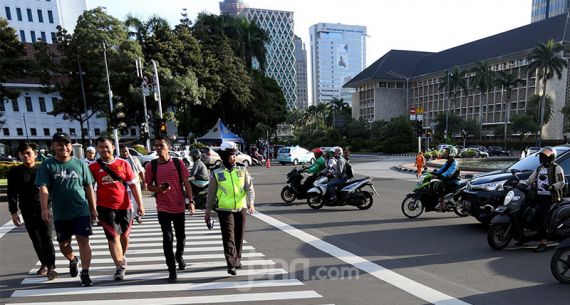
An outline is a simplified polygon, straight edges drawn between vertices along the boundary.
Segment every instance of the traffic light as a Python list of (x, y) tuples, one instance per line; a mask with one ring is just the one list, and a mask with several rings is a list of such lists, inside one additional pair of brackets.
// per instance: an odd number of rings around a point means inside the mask
[(429, 128), (427, 129), (426, 130), (426, 135), (429, 139), (430, 138), (432, 134), (432, 130)]
[(109, 126), (114, 127), (112, 128), (122, 129), (127, 127), (125, 120), (124, 105), (123, 103), (119, 101), (115, 104), (115, 108), (113, 113), (111, 113), (110, 118), (110, 122)]
[(146, 123), (141, 123), (140, 128), (140, 134), (142, 139), (144, 140), (149, 139), (149, 129)]
[(168, 133), (167, 130), (167, 126), (166, 119), (157, 119), (155, 124), (156, 130), (155, 134), (161, 137), (167, 137)]
[(421, 137), (423, 134), (422, 121), (416, 121), (416, 129), (417, 137)]

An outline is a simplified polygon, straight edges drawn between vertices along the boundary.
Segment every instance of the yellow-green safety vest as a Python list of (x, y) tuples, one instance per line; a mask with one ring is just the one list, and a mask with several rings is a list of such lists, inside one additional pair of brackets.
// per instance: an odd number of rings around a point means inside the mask
[(214, 174), (218, 185), (216, 194), (218, 203), (217, 208), (221, 210), (240, 210), (247, 207), (245, 185), (245, 177), (246, 171), (244, 167), (235, 166), (231, 172), (225, 168), (221, 168), (214, 171)]

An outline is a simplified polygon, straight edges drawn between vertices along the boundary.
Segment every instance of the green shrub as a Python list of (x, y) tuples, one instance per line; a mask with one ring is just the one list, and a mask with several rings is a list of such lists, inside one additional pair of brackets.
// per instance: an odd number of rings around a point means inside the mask
[(194, 143), (190, 145), (190, 150), (194, 149), (198, 149), (205, 148), (208, 147), (202, 143)]
[(6, 175), (9, 170), (13, 167), (17, 166), (21, 164), (20, 162), (0, 162), (0, 178), (6, 178)]
[(133, 146), (133, 149), (141, 154), (145, 155), (148, 154), (148, 153), (144, 145), (138, 144), (137, 144)]
[(476, 155), (476, 151), (474, 150), (467, 150), (465, 153), (466, 157), (469, 158), (474, 158)]

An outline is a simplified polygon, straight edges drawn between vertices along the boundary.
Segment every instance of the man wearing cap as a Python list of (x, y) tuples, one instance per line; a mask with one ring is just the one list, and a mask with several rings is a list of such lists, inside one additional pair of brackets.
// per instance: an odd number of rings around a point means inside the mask
[[(97, 217), (94, 194), (92, 186), (94, 180), (86, 163), (71, 157), (72, 147), (69, 135), (62, 133), (55, 133), (52, 139), (52, 146), (56, 156), (43, 162), (38, 170), (35, 183), (39, 188), (42, 219), (49, 224), (53, 218), (57, 239), (61, 251), (69, 261), (70, 275), (75, 278), (78, 274), (78, 259), (74, 254), (71, 245), (71, 238), (74, 234), (78, 243), (81, 260), (81, 287), (93, 286), (88, 272), (91, 260), (91, 248), (89, 242), (89, 236), (93, 234), (91, 224)], [(52, 202), (52, 212), (48, 204), (48, 199)]]
[(96, 156), (96, 149), (92, 146), (91, 146), (86, 149), (86, 157), (83, 159), (82, 160), (88, 165), (93, 164), (91, 163), (96, 163), (95, 154)]
[(252, 181), (246, 167), (236, 165), (236, 155), (237, 151), (235, 143), (231, 142), (222, 142), (219, 154), (222, 160), (222, 166), (211, 173), (209, 185), (205, 217), (206, 224), (210, 222), (211, 214), (211, 210), (215, 209), (218, 215), (222, 232), (223, 247), (228, 269), (228, 274), (233, 275), (237, 274), (236, 269), (241, 269), (241, 257), (246, 215), (254, 213), (254, 200), (255, 196)]

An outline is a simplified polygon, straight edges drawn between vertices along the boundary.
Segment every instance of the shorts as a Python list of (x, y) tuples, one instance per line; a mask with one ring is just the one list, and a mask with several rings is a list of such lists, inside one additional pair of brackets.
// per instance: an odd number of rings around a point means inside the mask
[(61, 220), (54, 221), (54, 226), (58, 243), (64, 242), (70, 240), (73, 235), (83, 236), (87, 237), (93, 234), (92, 229), (90, 216), (83, 216), (75, 218), (71, 219)]
[(105, 233), (107, 240), (112, 240), (118, 236), (128, 236), (130, 232), (133, 221), (133, 214), (131, 209), (124, 210), (120, 209), (112, 209), (100, 206), (97, 206), (98, 219)]

